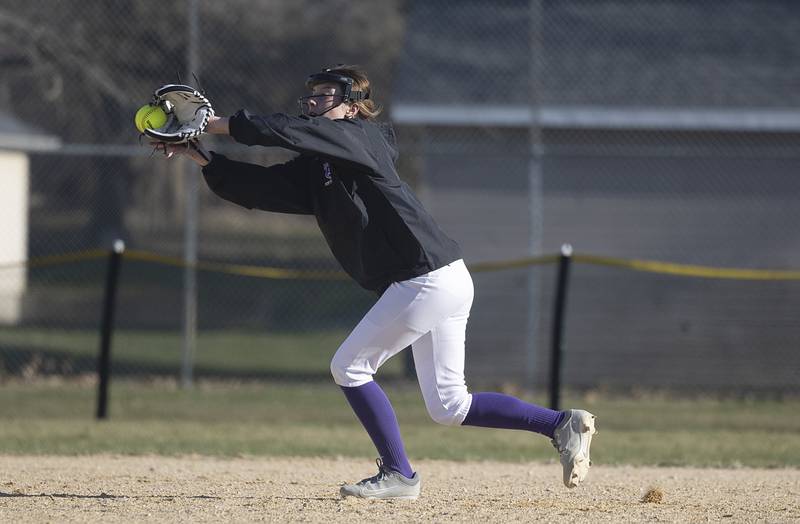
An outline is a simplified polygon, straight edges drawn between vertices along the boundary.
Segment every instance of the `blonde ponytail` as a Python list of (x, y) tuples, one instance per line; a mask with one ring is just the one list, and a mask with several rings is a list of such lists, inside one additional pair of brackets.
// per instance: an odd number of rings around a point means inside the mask
[(381, 113), (382, 107), (372, 99), (370, 83), (365, 71), (358, 66), (354, 65), (346, 65), (340, 64), (326, 71), (348, 77), (353, 79), (353, 84), (352, 89), (364, 93), (365, 99), (348, 102), (352, 105), (358, 108), (358, 117), (362, 119), (372, 119)]

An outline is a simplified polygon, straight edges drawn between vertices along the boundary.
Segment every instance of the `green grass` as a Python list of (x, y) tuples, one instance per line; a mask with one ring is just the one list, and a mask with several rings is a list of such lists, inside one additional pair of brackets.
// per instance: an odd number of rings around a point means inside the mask
[[(143, 383), (119, 380), (112, 384), (108, 421), (94, 422), (95, 386), (85, 383), (9, 382), (0, 386), (0, 454), (84, 454), (105, 452), (127, 454), (162, 454), (340, 456), (371, 457), (374, 453), (371, 442), (355, 418), (338, 388), (331, 382), (204, 384), (187, 391), (165, 382)], [(713, 466), (799, 467), (800, 459), (800, 400), (725, 400), (709, 398), (676, 399), (665, 396), (634, 398), (593, 395), (579, 398), (567, 396), (566, 404), (582, 406), (597, 413), (599, 433), (592, 450), (595, 463)], [(525, 432), (435, 425), (429, 418), (416, 385), (388, 381), (385, 387), (396, 409), (411, 458), (519, 461), (556, 459), (548, 439)], [(526, 400), (542, 402), (543, 398), (531, 397)]]
[[(227, 330), (223, 331), (201, 331), (198, 335), (195, 356), (195, 364), (198, 374), (220, 374), (224, 376), (289, 376), (328, 377), (331, 356), (347, 335), (347, 330), (333, 330), (302, 333), (273, 333)], [(51, 358), (57, 358), (94, 370), (100, 335), (95, 331), (3, 327), (0, 331), (0, 359), (6, 348), (15, 348), (19, 351), (12, 358), (20, 359), (21, 354), (45, 353)], [(137, 371), (145, 375), (155, 369), (170, 371), (174, 377), (181, 364), (182, 336), (180, 332), (118, 330), (113, 336), (112, 359), (115, 371)], [(385, 376), (399, 376), (404, 372), (402, 359), (393, 359), (382, 370)]]

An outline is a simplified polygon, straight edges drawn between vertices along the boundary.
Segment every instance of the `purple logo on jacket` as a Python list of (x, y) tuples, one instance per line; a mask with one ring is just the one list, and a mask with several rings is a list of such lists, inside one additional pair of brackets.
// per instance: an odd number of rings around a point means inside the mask
[(325, 181), (324, 182), (324, 186), (328, 186), (332, 184), (333, 183), (332, 174), (331, 168), (329, 163), (324, 161), (323, 166), (323, 173)]

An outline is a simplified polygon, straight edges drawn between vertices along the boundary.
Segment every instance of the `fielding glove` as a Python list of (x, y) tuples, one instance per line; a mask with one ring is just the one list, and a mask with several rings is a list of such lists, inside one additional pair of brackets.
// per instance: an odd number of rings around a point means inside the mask
[(153, 104), (161, 107), (167, 115), (167, 121), (163, 126), (151, 129), (147, 128), (143, 131), (145, 135), (154, 140), (169, 143), (186, 143), (198, 137), (205, 131), (210, 118), (215, 114), (210, 102), (205, 96), (192, 87), (178, 84), (167, 84), (155, 90)]

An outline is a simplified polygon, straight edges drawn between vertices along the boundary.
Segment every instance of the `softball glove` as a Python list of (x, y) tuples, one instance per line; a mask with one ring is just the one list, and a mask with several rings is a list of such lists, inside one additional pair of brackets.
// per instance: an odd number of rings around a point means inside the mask
[(177, 84), (167, 84), (155, 90), (153, 104), (161, 107), (167, 115), (167, 121), (163, 126), (152, 129), (144, 129), (144, 134), (154, 140), (169, 143), (186, 143), (198, 137), (205, 131), (210, 118), (215, 114), (210, 102), (202, 93), (190, 86)]

